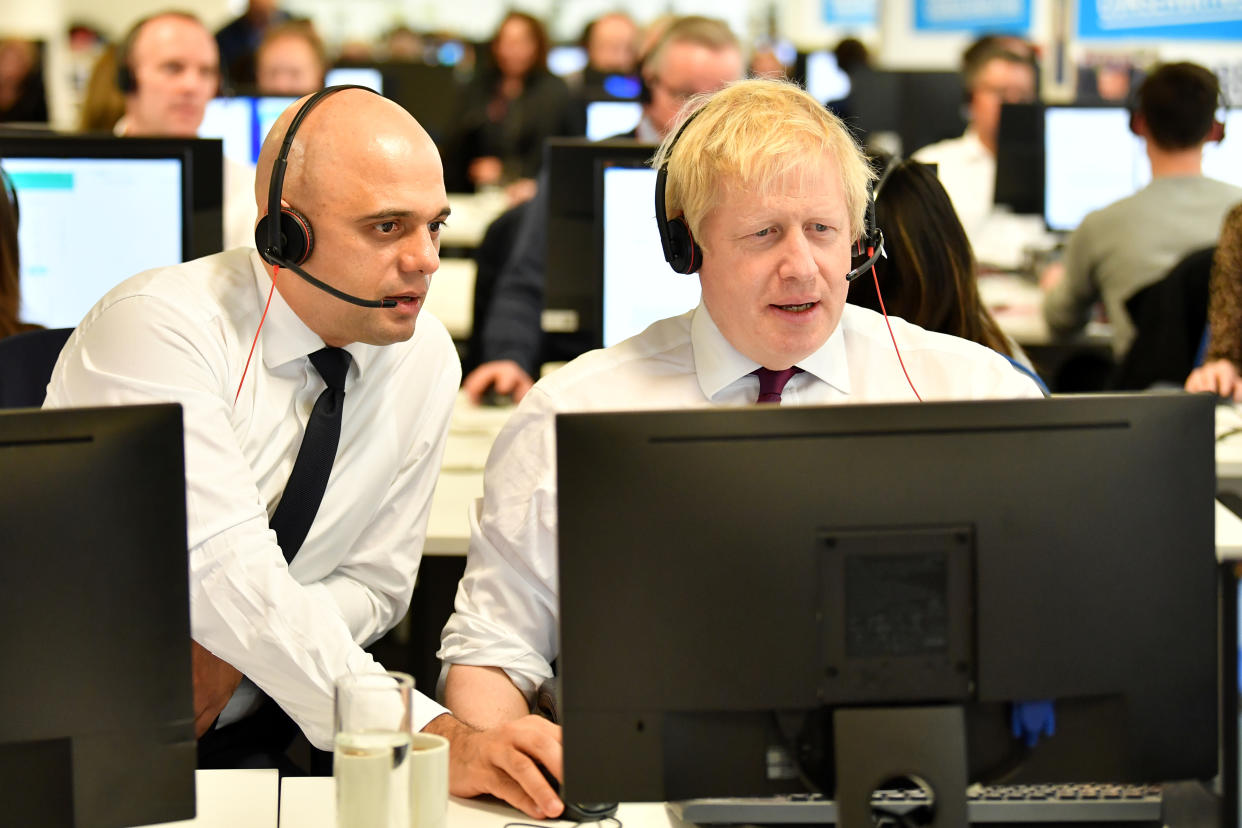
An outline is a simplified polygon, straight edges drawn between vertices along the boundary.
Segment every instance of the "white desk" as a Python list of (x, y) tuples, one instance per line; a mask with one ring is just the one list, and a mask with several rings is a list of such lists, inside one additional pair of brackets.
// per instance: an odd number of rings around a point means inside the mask
[[(299, 778), (287, 777), (282, 784), (280, 798), (280, 828), (335, 828), (334, 780), (329, 777), (315, 777)], [(494, 801), (472, 800), (450, 797), (447, 822), (447, 828), (503, 828), (509, 823), (518, 822), (552, 826), (571, 826), (577, 824), (560, 820), (534, 821), (510, 806)], [(626, 828), (674, 828), (674, 824), (663, 803), (624, 803), (620, 806), (617, 816)]]
[[(978, 277), (978, 286), (981, 298), (1005, 333), (1021, 346), (1044, 346), (1055, 343), (1043, 315), (1043, 293), (1035, 283), (1014, 274), (992, 273)], [(1111, 327), (1103, 322), (1089, 322), (1084, 333), (1066, 343), (1070, 344), (1101, 345), (1106, 346), (1111, 343)]]
[(479, 245), (488, 226), (510, 206), (506, 195), (502, 189), (495, 189), (477, 193), (452, 193), (448, 194), (451, 213), (442, 230), (440, 238), (441, 246), (445, 248), (473, 248)]
[(483, 469), (493, 441), (514, 408), (474, 406), (463, 392), (459, 392), (455, 403), (444, 455), (433, 501), (424, 555), (466, 555), (469, 538), (468, 511), (483, 494)]
[(277, 770), (197, 770), (195, 778), (197, 815), (195, 819), (160, 824), (149, 828), (276, 828), (278, 821), (279, 776)]

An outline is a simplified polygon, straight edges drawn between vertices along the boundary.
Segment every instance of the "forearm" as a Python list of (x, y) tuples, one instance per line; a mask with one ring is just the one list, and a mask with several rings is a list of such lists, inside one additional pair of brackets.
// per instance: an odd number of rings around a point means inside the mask
[(523, 717), (529, 712), (525, 697), (501, 668), (455, 664), (449, 669), (445, 685), (445, 703), (455, 717), (476, 727), (485, 729)]

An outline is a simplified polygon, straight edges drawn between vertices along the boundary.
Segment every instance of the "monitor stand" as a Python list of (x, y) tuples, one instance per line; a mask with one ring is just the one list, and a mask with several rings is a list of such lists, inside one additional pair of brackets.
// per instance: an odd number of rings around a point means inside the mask
[(966, 799), (967, 777), (964, 713), (960, 706), (899, 708), (838, 708), (833, 713), (835, 739), (836, 799), (839, 828), (871, 828), (874, 824), (872, 817), (872, 792), (893, 787), (893, 781), (906, 777), (927, 788), (931, 805), (930, 821), (915, 823), (940, 828), (959, 828), (968, 824)]

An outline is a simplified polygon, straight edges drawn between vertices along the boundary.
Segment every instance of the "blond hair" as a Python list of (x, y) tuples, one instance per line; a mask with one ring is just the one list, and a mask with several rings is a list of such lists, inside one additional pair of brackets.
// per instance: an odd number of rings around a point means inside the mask
[(651, 162), (656, 169), (668, 164), (665, 199), (668, 217), (683, 215), (693, 234), (698, 235), (701, 221), (716, 200), (722, 179), (727, 179), (760, 197), (767, 194), (772, 183), (792, 170), (821, 162), (826, 156), (836, 161), (840, 168), (852, 240), (862, 233), (868, 186), (875, 175), (844, 123), (800, 87), (789, 81), (765, 78), (736, 81), (716, 92), (691, 98), (678, 116), (679, 127), (666, 135)]

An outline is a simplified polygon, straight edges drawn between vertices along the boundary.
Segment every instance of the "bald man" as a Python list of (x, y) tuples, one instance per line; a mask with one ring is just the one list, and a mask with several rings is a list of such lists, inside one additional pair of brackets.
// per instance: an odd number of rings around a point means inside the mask
[[(402, 619), (410, 600), (461, 368), (444, 325), (421, 309), (439, 260), (439, 232), (449, 212), (440, 159), (428, 134), (399, 106), (366, 90), (346, 89), (321, 98), (294, 135), (281, 201), (313, 227), (314, 244), (302, 269), (349, 295), (393, 305), (382, 308), (351, 305), (245, 247), (133, 276), (106, 295), (78, 326), (54, 373), (46, 400), (49, 407), (175, 402), (183, 406), (196, 721), (202, 767), (277, 767), (296, 773), (284, 753), (298, 726), (318, 748), (331, 749), (334, 680), (343, 674), (383, 670), (364, 649)], [(313, 406), (326, 385), (311, 357), (325, 348), (345, 365), (343, 416), (331, 477), (305, 539), (289, 564), (271, 522), (295, 463)], [(497, 738), (456, 723), (432, 699), (417, 697), (413, 725), (453, 737), (451, 784), (454, 793), (512, 795), (490, 757), (504, 757), (514, 740), (540, 739), (539, 731), (527, 724)], [(301, 100), (279, 119), (262, 150), (256, 183), (258, 212), (266, 215), (273, 162)]]

